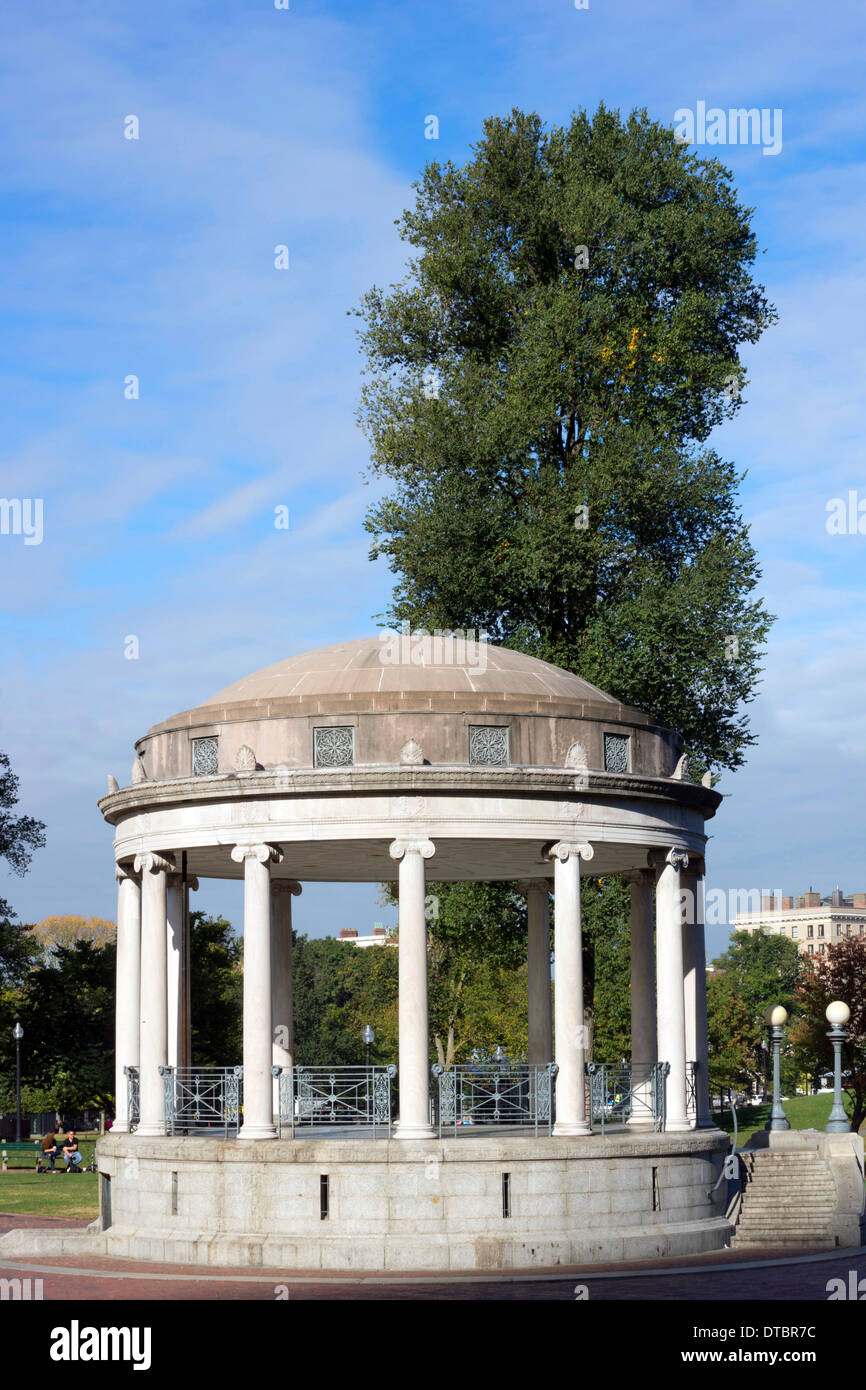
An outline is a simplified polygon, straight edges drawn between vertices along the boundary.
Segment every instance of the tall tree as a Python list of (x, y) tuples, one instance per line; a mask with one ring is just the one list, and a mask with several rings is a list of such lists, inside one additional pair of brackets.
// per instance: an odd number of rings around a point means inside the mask
[[(5, 860), (12, 872), (20, 876), (27, 871), (34, 851), (45, 845), (45, 824), (29, 816), (11, 814), (18, 801), (19, 778), (12, 772), (8, 755), (0, 752), (0, 860)], [(31, 929), (18, 923), (16, 914), (7, 901), (0, 896), (0, 985), (20, 984), (39, 948), (30, 935)]]
[(753, 696), (770, 617), (752, 594), (760, 574), (737, 503), (738, 471), (704, 444), (712, 428), (739, 408), (744, 374), (738, 347), (755, 342), (776, 314), (749, 273), (757, 252), (748, 210), (737, 203), (728, 172), (716, 160), (701, 161), (642, 110), (622, 119), (602, 105), (591, 119), (582, 109), (566, 127), (546, 129), (538, 115), (517, 111), (488, 121), (467, 165), (429, 163), (399, 232), (415, 251), (403, 284), (369, 291), (358, 310), (368, 371), (358, 416), (371, 441), (373, 471), (396, 485), (368, 514), (372, 558), (384, 554), (398, 578), (389, 618), (425, 627), (485, 629), (492, 639), (566, 667), (679, 729), (696, 764), (737, 767), (753, 739), (743, 707)]

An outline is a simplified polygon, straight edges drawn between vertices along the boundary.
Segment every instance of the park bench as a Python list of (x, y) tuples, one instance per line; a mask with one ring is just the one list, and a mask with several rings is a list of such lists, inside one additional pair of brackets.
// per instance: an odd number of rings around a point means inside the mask
[(41, 1155), (41, 1146), (40, 1141), (24, 1141), (20, 1142), (0, 1140), (0, 1154), (2, 1154), (2, 1170), (7, 1172), (9, 1164), (9, 1157), (13, 1155), (20, 1156), (28, 1156), (33, 1160), (34, 1168), (38, 1168)]

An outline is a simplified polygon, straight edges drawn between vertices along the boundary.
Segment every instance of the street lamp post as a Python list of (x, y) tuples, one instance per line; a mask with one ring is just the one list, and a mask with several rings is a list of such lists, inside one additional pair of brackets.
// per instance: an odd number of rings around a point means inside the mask
[(825, 1132), (834, 1133), (850, 1133), (851, 1126), (845, 1111), (841, 1087), (841, 1054), (842, 1044), (847, 1036), (844, 1026), (850, 1018), (850, 1009), (843, 1001), (834, 1001), (826, 1008), (826, 1017), (831, 1026), (827, 1036), (832, 1043), (834, 1050), (834, 1099), (828, 1122), (825, 1127)]
[(371, 1063), (371, 1047), (375, 1040), (375, 1032), (368, 1023), (363, 1029), (362, 1040), (365, 1046), (365, 1065), (369, 1073)]
[(16, 1046), (16, 1142), (20, 1143), (22, 1139), (21, 1085), (21, 1068), (20, 1047), (23, 1036), (23, 1028), (17, 1020), (12, 1031)]
[(769, 1131), (790, 1130), (790, 1124), (782, 1108), (780, 1089), (780, 1056), (784, 1025), (788, 1016), (787, 1011), (780, 1005), (770, 1007), (764, 1016), (771, 1030), (773, 1051), (773, 1103), (770, 1117), (765, 1128)]
[(365, 1060), (366, 1100), (368, 1120), (371, 1114), (373, 1105), (371, 1067), (371, 1048), (375, 1038), (374, 1029), (367, 1023), (362, 1031), (362, 1038), (365, 1048)]

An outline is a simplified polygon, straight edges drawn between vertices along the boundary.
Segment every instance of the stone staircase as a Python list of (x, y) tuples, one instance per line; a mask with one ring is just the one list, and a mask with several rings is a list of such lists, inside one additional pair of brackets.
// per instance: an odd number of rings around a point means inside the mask
[(830, 1165), (819, 1152), (805, 1150), (785, 1152), (771, 1149), (741, 1152), (742, 1196), (731, 1247), (737, 1249), (753, 1248), (828, 1249), (840, 1244), (835, 1230), (837, 1207), (837, 1191)]

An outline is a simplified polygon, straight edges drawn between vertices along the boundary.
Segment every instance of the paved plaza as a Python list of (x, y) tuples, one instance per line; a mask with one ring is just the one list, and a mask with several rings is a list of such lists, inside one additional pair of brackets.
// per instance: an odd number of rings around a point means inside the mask
[[(45, 1301), (191, 1300), (273, 1301), (281, 1300), (344, 1301), (575, 1301), (577, 1285), (585, 1286), (588, 1301), (738, 1302), (743, 1301), (827, 1301), (827, 1282), (834, 1277), (848, 1282), (850, 1271), (866, 1277), (866, 1248), (855, 1250), (792, 1257), (781, 1252), (761, 1251), (748, 1258), (729, 1250), (706, 1256), (569, 1271), (551, 1270), (499, 1276), (467, 1275), (419, 1276), (415, 1273), (373, 1277), (348, 1273), (323, 1276), (321, 1271), (263, 1271), (242, 1275), (232, 1269), (209, 1269), (92, 1257), (70, 1261), (46, 1257), (0, 1261), (0, 1278), (42, 1278)], [(89, 1223), (0, 1213), (0, 1234), (20, 1227), (81, 1229)]]

